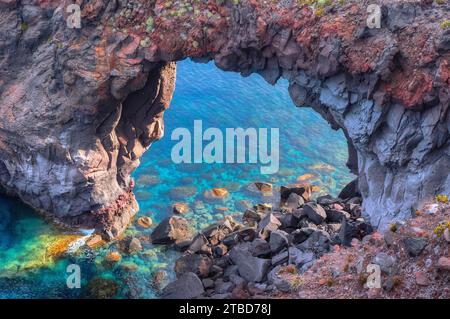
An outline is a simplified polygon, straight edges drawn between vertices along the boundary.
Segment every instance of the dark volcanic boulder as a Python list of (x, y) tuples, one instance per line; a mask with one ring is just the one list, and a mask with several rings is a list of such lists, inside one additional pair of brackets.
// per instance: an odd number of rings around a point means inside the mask
[(235, 246), (230, 252), (230, 256), (233, 263), (238, 267), (238, 271), (241, 277), (242, 277), (249, 282), (260, 282), (264, 280), (271, 263), (270, 259), (264, 259), (252, 256), (250, 252), (250, 243), (244, 243)]
[(194, 273), (201, 278), (205, 278), (209, 276), (210, 272), (213, 262), (211, 258), (207, 256), (203, 255), (195, 254), (187, 254), (177, 259), (175, 264), (174, 269), (178, 277), (186, 273), (190, 272)]
[(315, 203), (309, 202), (311, 203), (306, 203), (303, 208), (304, 211), (310, 220), (316, 224), (319, 225), (324, 222), (327, 217), (327, 215), (325, 211), (321, 205)]
[(360, 240), (374, 231), (371, 225), (363, 221), (355, 220), (357, 221), (350, 220), (346, 220), (342, 225), (339, 234), (339, 238), (342, 244), (347, 246), (351, 246), (351, 242), (353, 238)]
[(187, 220), (181, 217), (176, 216), (172, 216), (167, 218), (160, 223), (154, 230), (150, 236), (150, 238), (153, 244), (171, 244), (177, 242), (183, 241), (189, 238), (190, 234)]
[(204, 288), (202, 283), (198, 276), (193, 273), (189, 272), (184, 274), (176, 280), (168, 284), (163, 290), (161, 296), (164, 299), (190, 299), (195, 298), (201, 296), (204, 292)]

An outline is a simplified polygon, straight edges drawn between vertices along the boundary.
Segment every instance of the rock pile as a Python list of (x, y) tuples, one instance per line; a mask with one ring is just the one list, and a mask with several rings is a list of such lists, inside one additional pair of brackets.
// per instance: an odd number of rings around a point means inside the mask
[[(289, 291), (289, 284), (282, 280), (277, 275), (282, 266), (294, 265), (299, 273), (304, 272), (314, 264), (315, 260), (330, 250), (333, 245), (350, 245), (353, 238), (361, 239), (372, 232), (372, 227), (361, 218), (361, 198), (353, 197), (344, 200), (327, 195), (311, 200), (307, 187), (291, 186), (283, 186), (280, 191), (281, 196), (280, 207), (276, 209), (266, 204), (260, 204), (246, 210), (242, 217), (242, 222), (238, 222), (229, 217), (203, 230), (189, 241), (177, 247), (185, 252), (176, 262), (175, 269), (178, 279), (163, 290), (162, 296), (168, 298), (183, 298), (204, 297), (224, 298), (248, 296), (261, 291)], [(189, 286), (196, 286), (195, 293)], [(181, 292), (190, 292), (186, 296)]]

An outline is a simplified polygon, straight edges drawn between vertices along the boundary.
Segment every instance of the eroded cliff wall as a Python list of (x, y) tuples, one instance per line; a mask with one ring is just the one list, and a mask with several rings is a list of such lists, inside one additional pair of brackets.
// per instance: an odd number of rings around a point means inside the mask
[(33, 206), (66, 224), (98, 228), (106, 237), (113, 238), (122, 232), (137, 208), (132, 192), (133, 184), (129, 175), (139, 164), (139, 158), (148, 147), (163, 134), (163, 112), (169, 105), (174, 88), (175, 68), (173, 62), (189, 57), (203, 61), (213, 59), (219, 68), (244, 74), (260, 73), (270, 84), (285, 76), (290, 82), (290, 93), (296, 105), (314, 107), (335, 129), (342, 128), (348, 138), (350, 155), (349, 165), (359, 176), (359, 186), (363, 196), (365, 213), (375, 225), (385, 226), (392, 219), (409, 217), (423, 200), (442, 192), (450, 193), (450, 111), (450, 29), (445, 26), (450, 17), (450, 3), (428, 1), (378, 1), (382, 11), (381, 29), (368, 29), (366, 20), (369, 1), (336, 1), (335, 5), (317, 6), (304, 5), (302, 1), (174, 1), (78, 0), (81, 10), (81, 29), (68, 29), (67, 20), (72, 15), (65, 10), (71, 1), (28, 1), (0, 0), (0, 115), (0, 183)]

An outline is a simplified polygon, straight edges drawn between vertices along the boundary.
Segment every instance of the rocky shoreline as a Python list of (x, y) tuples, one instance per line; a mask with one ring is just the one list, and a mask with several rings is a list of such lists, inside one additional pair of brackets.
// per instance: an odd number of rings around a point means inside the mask
[[(176, 299), (204, 298), (221, 299), (275, 298), (450, 298), (448, 283), (450, 279), (450, 204), (447, 196), (441, 195), (415, 214), (415, 218), (402, 222), (393, 223), (383, 234), (376, 230), (360, 217), (361, 197), (335, 198), (328, 195), (311, 199), (308, 187), (289, 186), (280, 188), (281, 197), (280, 206), (276, 208), (266, 204), (259, 204), (244, 212), (238, 222), (230, 216), (189, 237), (187, 230), (187, 222), (180, 216), (169, 217), (157, 226), (150, 237), (157, 242), (162, 243), (182, 252), (182, 256), (176, 260), (174, 267), (177, 279), (166, 285), (162, 284), (165, 278), (162, 272), (154, 275), (154, 284), (161, 298)], [(382, 287), (372, 288), (366, 286), (369, 275), (366, 271), (369, 264), (379, 265)], [(345, 191), (339, 195), (344, 197)]]
[(179, 299), (204, 297), (211, 298), (221, 298), (248, 297), (258, 292), (268, 294), (278, 291), (286, 292), (290, 291), (290, 284), (277, 276), (283, 267), (291, 265), (304, 274), (318, 259), (331, 250), (334, 245), (350, 246), (353, 239), (361, 240), (373, 232), (373, 228), (361, 218), (361, 197), (356, 193), (350, 193), (347, 189), (340, 193), (341, 198), (334, 198), (328, 195), (319, 197), (315, 200), (311, 199), (312, 186), (291, 185), (280, 187), (280, 207), (273, 207), (269, 204), (259, 204), (245, 211), (237, 221), (231, 216), (204, 229), (192, 237), (189, 236), (187, 219), (176, 215), (168, 217), (155, 228), (150, 237), (153, 244), (166, 244), (182, 252), (182, 256), (175, 262), (174, 269), (178, 279), (168, 284), (161, 292), (161, 298)]

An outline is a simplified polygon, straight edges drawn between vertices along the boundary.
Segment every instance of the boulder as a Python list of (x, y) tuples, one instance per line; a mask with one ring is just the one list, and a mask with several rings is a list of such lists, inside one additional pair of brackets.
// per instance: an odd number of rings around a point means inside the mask
[(142, 247), (140, 240), (137, 238), (131, 238), (131, 239), (128, 244), (128, 248), (127, 250), (128, 254), (133, 254), (142, 251), (143, 248)]
[(310, 235), (316, 230), (312, 228), (301, 228), (303, 229), (298, 229), (290, 233), (288, 237), (290, 243), (294, 245), (300, 244), (306, 240), (307, 240)]
[(347, 212), (342, 210), (330, 209), (328, 210), (326, 210), (326, 214), (327, 218), (326, 217), (327, 222), (334, 223), (340, 223), (344, 220), (352, 218), (351, 217), (351, 215)]
[(299, 243), (296, 247), (303, 251), (314, 251), (316, 255), (320, 256), (324, 253), (329, 251), (331, 239), (329, 234), (325, 231), (321, 230), (315, 230), (308, 238), (308, 239), (300, 244)]
[(276, 230), (281, 226), (281, 222), (277, 219), (273, 213), (268, 213), (259, 223), (257, 228), (257, 232), (260, 238), (265, 239), (269, 238), (271, 232)]
[(302, 272), (306, 271), (308, 268), (312, 266), (315, 260), (315, 255), (313, 252), (309, 251), (302, 251), (299, 249), (295, 247), (290, 247), (289, 250), (289, 264), (293, 264)]
[(226, 255), (228, 251), (228, 247), (224, 244), (221, 243), (216, 246), (214, 246), (213, 251), (215, 256), (220, 257)]
[(174, 214), (178, 215), (182, 215), (187, 214), (190, 210), (188, 204), (180, 202), (179, 202), (172, 204), (172, 210)]
[(195, 273), (198, 277), (203, 278), (207, 278), (210, 274), (210, 270), (213, 264), (212, 259), (204, 255), (194, 254), (187, 254), (177, 259), (174, 267), (175, 273), (179, 276), (189, 272)]
[(153, 272), (151, 286), (158, 291), (160, 291), (163, 287), (168, 279), (168, 276), (166, 271), (158, 271), (154, 273)]
[(310, 199), (311, 195), (311, 188), (302, 184), (293, 184), (291, 185), (285, 185), (280, 187), (280, 190), (281, 202), (284, 202), (289, 198), (290, 194), (294, 193), (303, 197), (306, 201)]
[(295, 193), (291, 193), (286, 201), (285, 205), (284, 203), (284, 208), (285, 208), (292, 211), (293, 210), (298, 208), (304, 205), (305, 201), (301, 196)]
[(221, 278), (217, 280), (216, 280), (214, 285), (215, 287), (215, 292), (218, 294), (222, 294), (231, 293), (233, 290), (235, 286), (236, 285), (232, 282), (231, 281), (225, 282)]
[(272, 266), (275, 266), (283, 264), (287, 262), (288, 262), (289, 256), (288, 250), (285, 250), (277, 254), (272, 257), (271, 262)]
[(291, 291), (291, 286), (288, 280), (282, 278), (279, 274), (280, 270), (281, 270), (281, 266), (277, 266), (269, 272), (268, 277), (268, 282), (270, 285), (274, 285), (279, 291), (286, 292), (286, 293)]
[(264, 259), (252, 256), (249, 250), (250, 248), (250, 243), (243, 243), (233, 247), (233, 248), (230, 252), (230, 256), (233, 263), (238, 266), (239, 275), (249, 282), (259, 282), (263, 281), (272, 262), (268, 259)]
[(339, 238), (342, 244), (346, 246), (351, 246), (351, 242), (353, 238), (360, 240), (373, 232), (372, 226), (362, 221), (358, 220), (347, 220), (343, 222), (339, 234)]
[(276, 230), (271, 232), (269, 241), (270, 249), (272, 253), (277, 253), (288, 246), (289, 241), (288, 240), (288, 234), (285, 232), (280, 230)]
[(198, 233), (190, 242), (190, 244), (187, 250), (191, 253), (196, 253), (202, 251), (205, 245), (206, 245), (209, 243), (207, 238), (201, 233)]
[(146, 216), (145, 216), (138, 218), (137, 223), (140, 227), (145, 228), (150, 228), (152, 226), (153, 222), (151, 218)]
[(206, 278), (202, 280), (202, 283), (205, 289), (210, 289), (214, 288), (215, 284), (214, 280), (213, 280), (210, 278)]
[(372, 263), (380, 266), (381, 271), (390, 275), (391, 275), (395, 274), (397, 270), (396, 263), (396, 258), (387, 254), (387, 253), (383, 252), (379, 253), (373, 258)]
[(323, 207), (318, 204), (312, 203), (306, 203), (303, 208), (304, 211), (310, 220), (316, 224), (319, 225), (323, 223), (327, 217), (327, 215)]
[(176, 280), (168, 284), (163, 290), (161, 296), (164, 299), (191, 299), (196, 298), (200, 296), (205, 292), (203, 285), (201, 281), (197, 275), (191, 272), (187, 272), (181, 276)]
[(316, 201), (317, 203), (323, 206), (330, 206), (334, 204), (339, 203), (339, 199), (337, 199), (333, 197), (330, 195), (326, 195), (322, 196), (318, 196)]
[(206, 200), (213, 201), (222, 201), (226, 199), (229, 195), (229, 193), (227, 189), (223, 188), (213, 188), (215, 189), (208, 190), (204, 192), (204, 197)]
[(361, 197), (361, 193), (359, 192), (358, 183), (358, 179), (356, 179), (354, 180), (345, 186), (339, 194), (338, 197), (342, 199), (347, 199), (357, 197)]
[(244, 286), (247, 282), (246, 280), (237, 274), (231, 274), (229, 277), (229, 281), (233, 283), (236, 286)]
[(269, 183), (263, 182), (254, 182), (256, 183), (252, 183), (246, 188), (250, 191), (256, 193), (260, 193), (264, 196), (271, 196), (273, 192), (273, 185)]
[(183, 241), (189, 239), (190, 235), (188, 224), (187, 220), (181, 217), (176, 216), (172, 216), (167, 218), (160, 223), (154, 230), (150, 236), (150, 238), (153, 244), (171, 244), (176, 242)]
[(239, 274), (239, 270), (237, 265), (229, 265), (225, 270), (223, 274), (223, 277), (226, 279), (230, 279), (228, 278), (232, 275), (237, 275)]
[(226, 246), (231, 247), (236, 244), (243, 241), (248, 242), (253, 241), (256, 236), (256, 232), (254, 228), (249, 227), (245, 227), (226, 236), (222, 241)]
[(251, 241), (250, 250), (252, 256), (261, 258), (270, 257), (271, 253), (271, 249), (270, 244), (266, 241), (262, 239), (258, 238), (256, 238), (252, 243)]
[(293, 213), (287, 213), (285, 214), (281, 214), (278, 218), (281, 223), (281, 224), (280, 228), (284, 229), (291, 228), (289, 229), (295, 228), (297, 227), (299, 220)]
[(415, 257), (419, 256), (426, 246), (427, 244), (427, 239), (418, 237), (407, 237), (402, 240), (402, 241), (405, 248), (408, 253), (411, 257)]
[(250, 209), (248, 209), (244, 212), (243, 216), (243, 220), (249, 224), (252, 225), (259, 222), (263, 216), (254, 210)]

